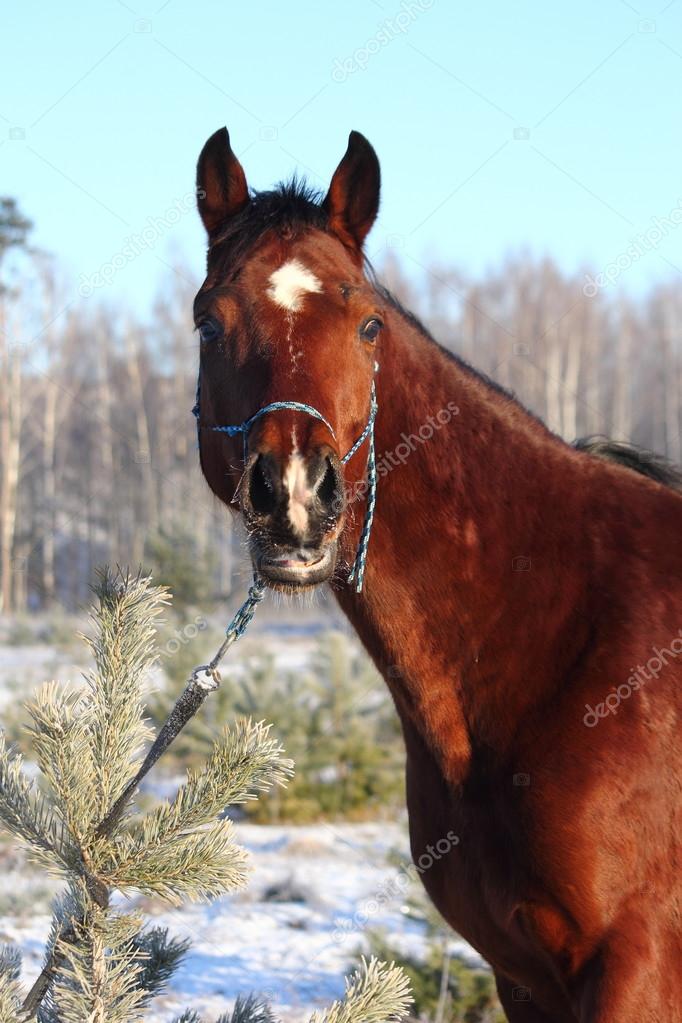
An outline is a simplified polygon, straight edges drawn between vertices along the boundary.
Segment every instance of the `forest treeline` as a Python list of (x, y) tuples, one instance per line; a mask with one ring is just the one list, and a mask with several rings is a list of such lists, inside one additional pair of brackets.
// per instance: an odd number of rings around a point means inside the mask
[[(95, 568), (104, 563), (147, 564), (154, 551), (190, 548), (195, 563), (204, 565), (210, 590), (216, 597), (229, 594), (235, 572), (245, 573), (239, 546), (232, 533), (229, 514), (210, 494), (199, 472), (194, 420), (191, 416), (199, 345), (190, 318), (197, 283), (185, 266), (170, 267), (146, 316), (121, 307), (101, 292), (85, 299), (63, 284), (57, 261), (30, 247), (30, 225), (10, 199), (0, 199), (0, 608), (4, 613), (46, 607), (56, 602), (70, 609), (86, 603)], [(642, 298), (586, 286), (584, 275), (567, 275), (550, 259), (518, 255), (476, 280), (450, 265), (423, 265), (391, 253), (378, 267), (379, 274), (407, 307), (415, 311), (439, 341), (509, 390), (567, 440), (593, 433), (628, 439), (681, 462), (679, 404), (681, 381), (680, 334), (682, 299), (674, 285), (658, 285)]]

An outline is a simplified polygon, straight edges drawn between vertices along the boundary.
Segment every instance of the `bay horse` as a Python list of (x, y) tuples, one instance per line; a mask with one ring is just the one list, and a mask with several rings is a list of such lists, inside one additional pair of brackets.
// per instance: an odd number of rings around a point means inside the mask
[[(405, 734), (410, 841), (414, 859), (437, 849), (421, 879), (444, 919), (491, 963), (503, 1007), (511, 1023), (676, 1023), (682, 1020), (682, 748), (680, 730), (682, 678), (682, 482), (671, 468), (607, 441), (574, 447), (558, 438), (509, 394), (438, 345), (423, 326), (377, 283), (362, 250), (379, 208), (380, 168), (374, 149), (355, 131), (324, 198), (297, 182), (252, 194), (225, 128), (208, 139), (197, 162), (198, 207), (208, 238), (207, 276), (194, 302), (200, 341), (200, 387), (197, 409), (202, 470), (214, 494), (244, 518), (254, 568), (270, 587), (294, 592), (330, 582), (338, 601), (390, 688)], [(359, 585), (346, 580), (363, 551)]]

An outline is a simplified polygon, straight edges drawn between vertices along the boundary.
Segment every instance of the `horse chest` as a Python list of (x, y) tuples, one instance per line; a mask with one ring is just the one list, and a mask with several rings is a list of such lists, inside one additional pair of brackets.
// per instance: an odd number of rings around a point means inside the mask
[(485, 821), (447, 790), (440, 777), (427, 780), (422, 770), (415, 772), (415, 766), (408, 761), (408, 813), (412, 856), (422, 882), (435, 906), (451, 926), (485, 954), (499, 928), (497, 920), (500, 898), (505, 889), (505, 852), (502, 836), (497, 840), (491, 835)]
[(537, 904), (537, 886), (531, 879), (530, 867), (516, 841), (513, 798), (507, 803), (504, 798), (482, 795), (474, 797), (453, 792), (446, 783), (434, 759), (422, 748), (416, 752), (408, 746), (407, 791), (411, 848), (413, 859), (428, 895), (445, 920), (489, 961), (493, 967), (531, 984), (547, 971), (547, 956), (560, 960), (564, 942), (561, 914), (556, 912), (550, 894), (542, 906), (543, 920), (551, 916), (553, 932), (547, 941), (536, 925), (534, 909)]

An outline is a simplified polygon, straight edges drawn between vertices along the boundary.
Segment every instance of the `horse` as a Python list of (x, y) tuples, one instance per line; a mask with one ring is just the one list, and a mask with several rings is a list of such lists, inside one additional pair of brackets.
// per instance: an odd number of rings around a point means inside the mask
[(296, 178), (269, 191), (251, 192), (224, 127), (207, 139), (197, 165), (198, 210), (208, 237), (207, 273), (193, 306), (201, 344), (197, 413), (201, 468), (211, 490), (245, 522), (251, 559), (259, 578), (271, 589), (301, 593), (327, 583), (390, 689), (402, 725), (411, 852), (428, 894), (444, 919), (489, 962), (509, 1023), (679, 1023), (682, 1019), (682, 752), (680, 720), (682, 693), (682, 477), (672, 467), (629, 446), (598, 438), (576, 446), (562, 441), (511, 395), (435, 342), (423, 325), (377, 281), (363, 250), (379, 208), (380, 169), (375, 150), (355, 131), (323, 197)]

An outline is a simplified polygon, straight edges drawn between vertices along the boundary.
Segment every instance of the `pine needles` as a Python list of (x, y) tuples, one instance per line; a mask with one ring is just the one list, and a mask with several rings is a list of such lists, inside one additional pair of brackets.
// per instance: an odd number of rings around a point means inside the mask
[(392, 964), (387, 965), (372, 958), (368, 963), (363, 957), (361, 968), (346, 982), (346, 992), (344, 1000), (335, 1002), (326, 1012), (314, 1015), (309, 1023), (397, 1023), (406, 1013), (410, 1002), (408, 981), (404, 974)]
[[(164, 930), (146, 929), (140, 916), (111, 908), (112, 892), (140, 892), (177, 905), (184, 900), (210, 900), (244, 886), (248, 872), (247, 854), (235, 840), (234, 827), (223, 815), (227, 806), (248, 801), (287, 781), (293, 770), (266, 724), (243, 720), (224, 730), (201, 767), (190, 771), (173, 799), (142, 813), (132, 802), (140, 776), (154, 764), (144, 749), (152, 736), (144, 717), (144, 681), (156, 657), (155, 631), (170, 596), (165, 588), (153, 586), (149, 577), (104, 571), (98, 579), (89, 645), (95, 663), (79, 689), (46, 684), (29, 706), (31, 736), (41, 780), (37, 785), (23, 774), (21, 757), (0, 738), (0, 823), (29, 849), (34, 861), (65, 878), (65, 892), (56, 904), (42, 974), (26, 997), (19, 984), (20, 960), (13, 950), (0, 947), (0, 1023), (138, 1023), (151, 999), (162, 990), (187, 951), (187, 944), (172, 940)], [(392, 1023), (406, 1011), (406, 978), (398, 971), (372, 960), (348, 984), (346, 998), (315, 1019), (315, 1023)], [(252, 997), (241, 999), (216, 1023), (273, 1023), (272, 1010)], [(190, 1008), (174, 1023), (203, 1023)]]
[(21, 965), (21, 959), (17, 951), (3, 944), (0, 948), (0, 1023), (13, 1023), (17, 1020), (21, 1004), (21, 989), (18, 981)]

